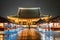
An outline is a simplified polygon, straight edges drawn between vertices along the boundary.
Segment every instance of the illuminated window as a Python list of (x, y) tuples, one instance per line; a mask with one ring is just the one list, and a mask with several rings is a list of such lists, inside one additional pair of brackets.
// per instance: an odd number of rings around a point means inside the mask
[(26, 22), (23, 22), (23, 25), (26, 25)]
[(21, 24), (21, 22), (18, 23)]
[(2, 34), (0, 34), (0, 40), (4, 40), (2, 39), (4, 38)]
[(34, 20), (32, 24), (35, 25), (36, 25), (36, 22)]
[(0, 23), (0, 28), (3, 28), (3, 23)]

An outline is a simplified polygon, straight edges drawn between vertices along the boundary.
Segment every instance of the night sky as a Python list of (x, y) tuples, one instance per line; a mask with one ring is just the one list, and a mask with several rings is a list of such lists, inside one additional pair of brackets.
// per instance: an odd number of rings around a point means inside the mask
[(19, 7), (40, 7), (41, 9), (41, 15), (45, 14), (44, 15), (46, 14), (47, 16), (48, 14), (54, 16), (52, 17), (60, 15), (60, 1), (58, 0), (0, 0), (0, 16), (1, 16), (5, 17), (9, 15), (13, 15), (17, 14), (18, 8)]

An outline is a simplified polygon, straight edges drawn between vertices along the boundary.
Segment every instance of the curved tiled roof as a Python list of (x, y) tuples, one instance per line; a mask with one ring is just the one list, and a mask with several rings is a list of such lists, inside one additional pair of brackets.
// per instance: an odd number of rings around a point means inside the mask
[(0, 16), (0, 22), (10, 22), (8, 19)]
[(22, 8), (24, 9), (20, 8), (19, 7), (18, 13), (18, 17), (23, 18), (39, 18), (40, 16), (40, 11), (39, 10), (41, 9), (37, 8), (33, 9), (35, 8)]

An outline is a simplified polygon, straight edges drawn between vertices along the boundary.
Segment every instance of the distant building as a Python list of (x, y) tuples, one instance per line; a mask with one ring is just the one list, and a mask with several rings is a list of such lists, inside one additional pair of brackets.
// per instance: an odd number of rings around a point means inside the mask
[[(27, 27), (28, 27), (28, 25), (33, 27), (34, 26), (35, 27), (36, 26), (35, 22), (37, 22), (40, 18), (41, 17), (40, 14), (40, 8), (39, 7), (37, 8), (19, 8), (17, 14), (18, 15), (11, 16), (7, 16), (8, 19), (10, 19), (10, 21), (18, 24), (23, 25)], [(46, 15), (42, 15), (45, 16), (40, 19), (45, 19), (46, 20), (52, 17), (47, 15)]]

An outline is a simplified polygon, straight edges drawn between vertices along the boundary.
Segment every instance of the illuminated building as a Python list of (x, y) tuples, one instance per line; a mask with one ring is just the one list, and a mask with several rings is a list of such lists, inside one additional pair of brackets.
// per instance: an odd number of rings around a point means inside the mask
[(7, 23), (7, 24), (11, 22), (7, 20), (9, 19), (7, 19), (5, 18), (0, 16), (0, 40), (6, 40), (4, 38), (6, 37), (4, 36), (8, 34), (5, 34), (6, 28), (5, 23)]
[(4, 38), (4, 32), (3, 34), (4, 28), (4, 24), (2, 23), (0, 23), (0, 40), (3, 40)]
[[(40, 9), (39, 7), (37, 8), (18, 8), (18, 10), (17, 15), (11, 16), (7, 16), (8, 20), (9, 18), (11, 22), (19, 24), (24, 26), (25, 27), (31, 26), (32, 27), (36, 27), (35, 21), (36, 22), (40, 19)], [(45, 16), (41, 18), (42, 19), (47, 21), (50, 17), (51, 19), (51, 16), (46, 15), (42, 15)]]
[(5, 29), (4, 23), (8, 22), (8, 20), (3, 17), (0, 16), (0, 40), (4, 40), (4, 27)]
[[(36, 23), (37, 21), (41, 19), (46, 21), (47, 22), (51, 17), (52, 16), (44, 15), (40, 15), (40, 8), (18, 8), (18, 10), (17, 15), (7, 16), (8, 19), (12, 22), (23, 26), (24, 27), (28, 27), (28, 28), (33, 27), (36, 28), (34, 27), (38, 27)], [(28, 31), (28, 30), (27, 29), (27, 31)], [(24, 33), (23, 32), (23, 34), (24, 34)], [(43, 34), (42, 33), (42, 35), (43, 35)]]

